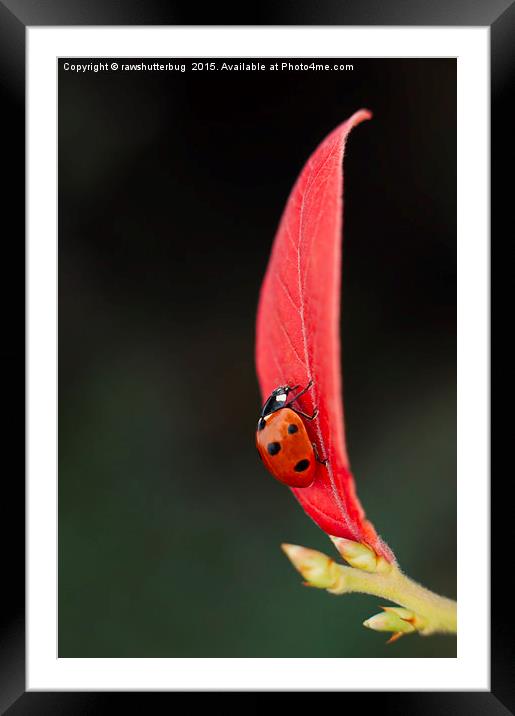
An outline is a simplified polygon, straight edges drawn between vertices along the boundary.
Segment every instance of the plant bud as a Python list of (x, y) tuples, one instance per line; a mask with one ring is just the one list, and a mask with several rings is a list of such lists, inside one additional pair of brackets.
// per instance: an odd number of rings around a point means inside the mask
[(326, 555), (318, 551), (302, 547), (297, 545), (283, 544), (282, 548), (285, 553), (295, 568), (299, 571), (306, 581), (309, 586), (326, 589), (336, 586), (339, 578), (338, 567), (336, 563)]
[(401, 608), (396, 609), (389, 609), (373, 616), (363, 622), (363, 626), (376, 631), (385, 632), (393, 632), (397, 634), (403, 634), (415, 632), (416, 630), (410, 620), (414, 617), (413, 613), (408, 610)]
[[(364, 544), (343, 538), (335, 537), (331, 536), (331, 538), (341, 556), (345, 559), (348, 564), (355, 568), (371, 572), (377, 571), (378, 562), (378, 558), (376, 554), (371, 548)], [(386, 562), (383, 558), (379, 558), (383, 561)]]

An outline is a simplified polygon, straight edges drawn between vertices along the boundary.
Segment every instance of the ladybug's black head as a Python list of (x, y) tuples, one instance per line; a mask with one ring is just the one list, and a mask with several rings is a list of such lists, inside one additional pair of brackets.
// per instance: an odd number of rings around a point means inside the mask
[(271, 413), (284, 407), (286, 403), (288, 394), (291, 392), (292, 388), (288, 386), (280, 386), (275, 389), (265, 403), (261, 412), (261, 418), (263, 418)]

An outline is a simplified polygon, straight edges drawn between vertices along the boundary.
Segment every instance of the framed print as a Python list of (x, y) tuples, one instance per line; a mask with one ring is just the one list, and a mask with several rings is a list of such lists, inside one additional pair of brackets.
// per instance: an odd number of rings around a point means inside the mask
[(495, 565), (507, 540), (490, 529), (489, 410), (489, 226), (506, 210), (506, 185), (489, 176), (507, 161), (506, 103), (513, 80), (513, 7), (455, 8), (412, 8), (404, 19), (390, 12), (364, 25), (361, 6), (328, 24), (326, 7), (301, 17), (197, 26), (152, 4), (145, 19), (128, 8), (87, 10), (79, 20), (70, 7), (31, 8), (0, 5), (4, 41), (0, 50), (12, 156), (5, 205), (18, 209), (20, 226), (8, 245), (17, 264), (26, 231), (26, 482), (9, 480), (15, 528), (10, 535), (11, 602), (3, 641), (3, 706), (9, 713), (110, 710), (125, 692), (160, 692), (164, 699), (179, 691), (342, 691), (416, 713), (507, 713), (512, 707), (509, 634), (496, 620)]

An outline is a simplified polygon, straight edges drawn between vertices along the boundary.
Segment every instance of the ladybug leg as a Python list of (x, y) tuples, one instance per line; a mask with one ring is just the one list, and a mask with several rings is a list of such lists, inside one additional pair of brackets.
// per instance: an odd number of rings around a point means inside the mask
[[(295, 408), (291, 409), (297, 414), (301, 416), (310, 421), (315, 419), (318, 415), (318, 409), (315, 409), (312, 415), (309, 415)], [(291, 404), (288, 404), (288, 408), (289, 406)]]
[[(293, 403), (295, 401), (303, 395), (312, 387), (313, 383), (312, 379), (306, 387), (302, 390), (293, 398), (291, 400), (289, 404)], [(294, 390), (299, 387), (301, 387), (298, 385), (293, 388), (290, 390)]]
[(313, 442), (312, 444), (315, 456), (316, 461), (323, 465), (327, 465), (328, 460), (326, 459), (321, 459), (318, 453), (318, 449), (317, 448), (316, 443)]

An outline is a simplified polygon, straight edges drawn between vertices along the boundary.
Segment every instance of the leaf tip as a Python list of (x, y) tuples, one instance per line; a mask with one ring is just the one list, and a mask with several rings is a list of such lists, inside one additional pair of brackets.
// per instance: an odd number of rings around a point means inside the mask
[(357, 123), (366, 120), (373, 119), (373, 112), (367, 108), (362, 108), (357, 111), (351, 116), (350, 121), (353, 121), (353, 123)]

